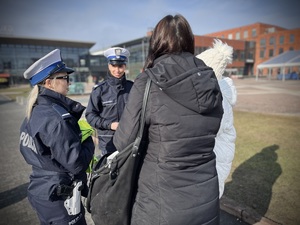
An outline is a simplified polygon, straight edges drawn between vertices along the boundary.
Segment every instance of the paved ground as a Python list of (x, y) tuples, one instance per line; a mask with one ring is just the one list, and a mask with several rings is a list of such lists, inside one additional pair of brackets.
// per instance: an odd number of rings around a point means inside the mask
[[(35, 225), (39, 223), (34, 212), (30, 207), (26, 198), (26, 190), (28, 183), (28, 174), (30, 174), (31, 169), (24, 161), (19, 152), (18, 145), (19, 128), (24, 115), (24, 109), (23, 100), (18, 101), (22, 104), (17, 104), (0, 95), (0, 137), (0, 153), (1, 151), (0, 164), (1, 168), (0, 173), (0, 225), (9, 225), (26, 224)], [(287, 115), (300, 116), (300, 81), (274, 81), (247, 79), (241, 79), (239, 80), (234, 80), (238, 94), (238, 99), (235, 110), (250, 111), (262, 113), (281, 114)], [(237, 218), (242, 218), (251, 225), (254, 219), (259, 218), (260, 222), (255, 223), (256, 225), (271, 224), (277, 224), (264, 218), (260, 218), (258, 215), (253, 214), (245, 207), (236, 205), (231, 200), (224, 197), (221, 204), (222, 208), (221, 225), (237, 225), (235, 224), (245, 225)], [(71, 96), (86, 105), (88, 100), (88, 95)], [(93, 225), (92, 221), (89, 215), (87, 215), (88, 224)]]
[[(17, 225), (22, 224), (35, 225), (39, 224), (36, 214), (32, 209), (26, 197), (27, 195), (27, 189), (31, 167), (26, 164), (19, 151), (19, 128), (24, 117), (25, 106), (14, 102), (13, 102), (1, 95), (0, 96), (0, 134), (2, 138), (0, 140), (0, 153), (1, 151), (0, 163), (0, 225)], [(227, 211), (221, 210), (221, 225), (247, 225), (247, 223), (241, 221), (238, 216), (225, 212)], [(86, 212), (87, 225), (94, 225), (90, 214)], [(83, 95), (79, 97), (86, 99)]]
[[(256, 79), (249, 78), (247, 79), (234, 79), (234, 83), (236, 86), (238, 95), (237, 102), (234, 109), (238, 111), (247, 111), (261, 113), (282, 115), (295, 116), (300, 116), (300, 80), (290, 80), (282, 81), (278, 80)], [(250, 224), (261, 225), (275, 225), (277, 223), (261, 216), (246, 206), (241, 206), (224, 196), (221, 200), (221, 207), (223, 211), (242, 219)], [(77, 100), (82, 102), (85, 106), (87, 104), (88, 96), (74, 96)], [(224, 220), (222, 224), (229, 224), (228, 220)]]
[(293, 81), (289, 80), (285, 81), (273, 80), (264, 80), (260, 79), (257, 81), (254, 79), (235, 79), (234, 82), (237, 88), (238, 95), (237, 103), (234, 110), (238, 110), (256, 112), (274, 114), (280, 114), (289, 115), (300, 116), (300, 80), (295, 80)]

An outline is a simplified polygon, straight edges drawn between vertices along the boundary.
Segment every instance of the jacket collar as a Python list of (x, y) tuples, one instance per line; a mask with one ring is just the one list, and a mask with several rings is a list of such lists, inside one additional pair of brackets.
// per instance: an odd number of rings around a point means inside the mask
[(118, 90), (120, 90), (124, 89), (124, 87), (126, 84), (126, 76), (124, 72), (124, 74), (121, 78), (117, 78), (113, 76), (109, 73), (108, 72), (107, 78), (107, 82), (112, 86), (116, 86)]
[(55, 103), (63, 107), (71, 114), (79, 120), (80, 119), (85, 108), (81, 103), (75, 101), (61, 94), (46, 88), (39, 86), (39, 93), (36, 104), (47, 104), (52, 105), (50, 104)]

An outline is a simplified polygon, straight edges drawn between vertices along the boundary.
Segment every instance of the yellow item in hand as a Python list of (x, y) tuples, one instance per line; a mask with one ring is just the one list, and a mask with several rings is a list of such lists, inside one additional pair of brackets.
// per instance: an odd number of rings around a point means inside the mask
[(91, 161), (87, 170), (86, 169), (86, 173), (91, 173), (95, 164), (100, 160), (95, 156), (94, 155)]
[(78, 124), (82, 133), (82, 137), (81, 142), (83, 142), (85, 140), (94, 133), (94, 130), (85, 119), (80, 119), (78, 122)]

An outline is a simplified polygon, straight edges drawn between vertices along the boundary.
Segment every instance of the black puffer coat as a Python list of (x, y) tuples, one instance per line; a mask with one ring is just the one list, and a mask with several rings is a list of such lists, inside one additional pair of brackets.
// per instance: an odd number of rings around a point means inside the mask
[[(146, 118), (149, 143), (138, 181), (138, 187), (136, 199), (133, 207), (131, 224), (141, 225), (145, 224), (162, 225), (182, 225), (219, 224), (219, 197), (218, 180), (215, 165), (215, 156), (213, 149), (223, 112), (222, 107), (222, 97), (217, 80), (212, 70), (201, 61), (188, 52), (180, 55), (163, 56), (155, 60), (154, 68), (148, 69), (152, 72), (143, 73), (138, 76), (131, 91), (118, 128), (114, 137), (114, 144), (119, 151), (133, 141), (137, 133), (145, 84), (149, 74), (152, 80)], [(207, 69), (211, 72), (204, 72), (203, 69)]]

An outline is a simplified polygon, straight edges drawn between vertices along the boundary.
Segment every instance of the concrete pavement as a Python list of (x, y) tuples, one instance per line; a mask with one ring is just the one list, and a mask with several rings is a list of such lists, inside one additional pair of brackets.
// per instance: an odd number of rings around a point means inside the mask
[[(0, 177), (1, 180), (0, 185), (0, 225), (17, 225), (21, 224), (38, 225), (39, 223), (37, 216), (31, 207), (27, 199), (27, 187), (29, 183), (29, 176), (31, 172), (31, 168), (24, 160), (19, 151), (19, 128), (25, 115), (25, 106), (11, 101), (3, 95), (0, 95), (0, 128), (1, 126), (0, 133), (1, 137), (5, 137), (0, 139), (0, 147), (1, 151), (0, 164), (1, 168)], [(248, 224), (242, 221), (236, 216), (230, 214), (223, 210), (221, 210), (221, 225), (246, 225)], [(90, 214), (86, 212), (86, 218), (88, 225), (94, 225)], [(86, 99), (85, 96), (78, 96), (82, 99)]]
[[(0, 186), (0, 225), (30, 224), (34, 225), (39, 223), (36, 214), (31, 208), (26, 197), (26, 190), (28, 183), (28, 176), (31, 170), (30, 166), (27, 165), (19, 152), (18, 142), (19, 132), (19, 128), (24, 117), (24, 107), (25, 101), (21, 98), (18, 99), (19, 104), (10, 101), (5, 96), (0, 96), (0, 131), (1, 139), (0, 143), (1, 153), (0, 162), (1, 168), (0, 177), (1, 181)], [(273, 81), (248, 79), (250, 80), (234, 80), (237, 87), (238, 95), (238, 99), (235, 110), (275, 114), (280, 114), (296, 116), (300, 116), (300, 81)], [(232, 225), (238, 224), (242, 225), (244, 220), (247, 224), (264, 225), (277, 225), (279, 224), (258, 214), (250, 208), (239, 205), (224, 196), (221, 200), (221, 210), (222, 208), (221, 225), (233, 224)], [(83, 105), (87, 105), (90, 91), (93, 85), (91, 84), (87, 87), (85, 95), (77, 96), (69, 96), (83, 103)], [(87, 214), (87, 220), (89, 225), (94, 225), (88, 213)]]
[(260, 79), (257, 81), (254, 79), (237, 79), (233, 81), (237, 88), (238, 97), (237, 98), (237, 103), (234, 109), (240, 111), (245, 111), (262, 113), (271, 114), (283, 115), (300, 116), (300, 80), (288, 80), (284, 81)]

